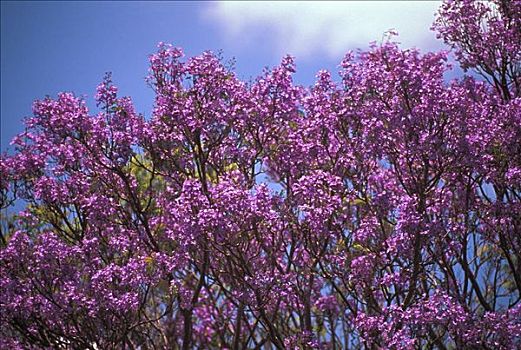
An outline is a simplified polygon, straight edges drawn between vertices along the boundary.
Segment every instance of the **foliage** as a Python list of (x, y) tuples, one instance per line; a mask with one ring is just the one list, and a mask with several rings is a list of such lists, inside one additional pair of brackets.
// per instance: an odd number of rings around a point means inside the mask
[(340, 82), (335, 82), (327, 71), (319, 71), (314, 86), (306, 88), (293, 84), (294, 62), (290, 56), (250, 84), (244, 83), (211, 52), (184, 60), (182, 50), (162, 43), (150, 60), (149, 83), (157, 95), (150, 121), (135, 112), (130, 98), (119, 98), (109, 75), (98, 87), (96, 98), (101, 112), (91, 116), (84, 102), (69, 92), (35, 102), (26, 130), (13, 141), (17, 152), (0, 157), (2, 207), (8, 207), (15, 198), (28, 204), (3, 230), (0, 252), (1, 324), (0, 347), (95, 349), (129, 348), (236, 349), (512, 349), (521, 346), (521, 154), (520, 1), (445, 1), (434, 25), (440, 36), (452, 47), (463, 67), (481, 73), (485, 82), (466, 76), (447, 83), (443, 75), (450, 69), (445, 52), (421, 54), (417, 49), (402, 50), (390, 40), (357, 55), (348, 52), (341, 64)]

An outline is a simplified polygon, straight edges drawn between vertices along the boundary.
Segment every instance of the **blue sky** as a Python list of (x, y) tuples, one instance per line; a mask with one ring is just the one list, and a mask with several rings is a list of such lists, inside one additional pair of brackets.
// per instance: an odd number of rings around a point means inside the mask
[(276, 65), (286, 52), (296, 56), (297, 67), (296, 82), (310, 86), (318, 69), (326, 69), (336, 72), (338, 64), (347, 50), (366, 48), (369, 41), (381, 40), (383, 32), (392, 28), (398, 30), (404, 47), (416, 46), (426, 51), (443, 48), (430, 30), (439, 1), (401, 1), (304, 2), (96, 2), (9, 2), (1, 1), (1, 151), (6, 150), (12, 137), (23, 130), (22, 118), (30, 115), (32, 102), (47, 95), (54, 96), (61, 91), (72, 91), (77, 95), (85, 96), (90, 107), (94, 107), (93, 98), (95, 88), (107, 71), (111, 71), (121, 94), (131, 96), (139, 112), (149, 117), (154, 95), (144, 82), (148, 67), (147, 57), (161, 40), (184, 48), (188, 56), (199, 54), (205, 50), (223, 50), (224, 58), (235, 58), (237, 75), (247, 80), (260, 74), (264, 67)]

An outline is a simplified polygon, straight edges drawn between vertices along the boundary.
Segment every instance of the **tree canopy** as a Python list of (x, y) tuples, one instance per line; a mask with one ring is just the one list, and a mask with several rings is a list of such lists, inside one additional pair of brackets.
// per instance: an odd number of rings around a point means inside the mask
[(100, 112), (92, 115), (83, 100), (68, 92), (34, 102), (32, 117), (26, 120), (26, 131), (14, 139), (15, 152), (0, 157), (0, 198), (3, 209), (21, 199), (26, 207), (2, 227), (0, 250), (0, 348), (129, 349), (513, 349), (521, 346), (521, 4), (520, 0), (481, 2), (465, 0), (443, 2), (433, 26), (466, 71), (475, 72), (447, 82), (449, 52), (426, 52), (400, 48), (391, 38), (357, 54), (347, 53), (341, 64), (338, 82), (326, 71), (318, 71), (315, 84), (307, 89), (292, 82), (296, 67), (291, 55), (250, 83), (241, 81), (230, 67), (210, 51), (187, 59), (181, 49), (161, 42), (151, 58), (147, 81), (156, 93), (151, 119), (135, 112), (130, 98), (119, 96), (109, 74), (98, 87), (96, 97)]

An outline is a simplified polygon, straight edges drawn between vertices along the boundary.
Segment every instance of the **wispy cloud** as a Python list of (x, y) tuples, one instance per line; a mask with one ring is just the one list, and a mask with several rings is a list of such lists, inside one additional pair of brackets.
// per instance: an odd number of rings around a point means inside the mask
[(304, 59), (324, 55), (332, 59), (339, 59), (348, 49), (365, 48), (370, 41), (381, 40), (384, 32), (395, 28), (400, 34), (398, 39), (404, 47), (414, 46), (425, 49), (440, 47), (430, 29), (440, 1), (366, 1), (332, 2), (327, 1), (315, 2), (249, 2), (221, 1), (210, 4), (205, 10), (204, 17), (209, 20), (216, 21), (223, 31), (225, 38), (239, 46), (246, 48), (258, 44), (260, 40), (271, 47), (275, 55), (290, 53)]

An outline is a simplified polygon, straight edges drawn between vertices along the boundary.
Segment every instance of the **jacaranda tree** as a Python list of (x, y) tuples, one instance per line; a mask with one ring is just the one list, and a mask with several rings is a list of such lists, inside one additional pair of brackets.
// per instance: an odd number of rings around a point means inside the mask
[(155, 92), (155, 106), (150, 119), (136, 113), (129, 97), (120, 97), (108, 74), (96, 91), (99, 113), (91, 116), (83, 100), (68, 92), (34, 102), (33, 117), (26, 119), (26, 131), (14, 139), (15, 152), (0, 159), (2, 208), (20, 202), (25, 208), (2, 227), (0, 258), (0, 348), (131, 349), (512, 349), (521, 347), (521, 6), (519, 0), (445, 1), (433, 26), (469, 75), (449, 82), (443, 76), (450, 68), (446, 52), (421, 54), (417, 49), (402, 50), (391, 40), (371, 45), (369, 51), (345, 55), (337, 82), (325, 71), (318, 72), (314, 86), (306, 88), (293, 84), (294, 62), (290, 56), (250, 84), (242, 81), (212, 52), (184, 60), (182, 50), (162, 43), (150, 59), (148, 82)]

